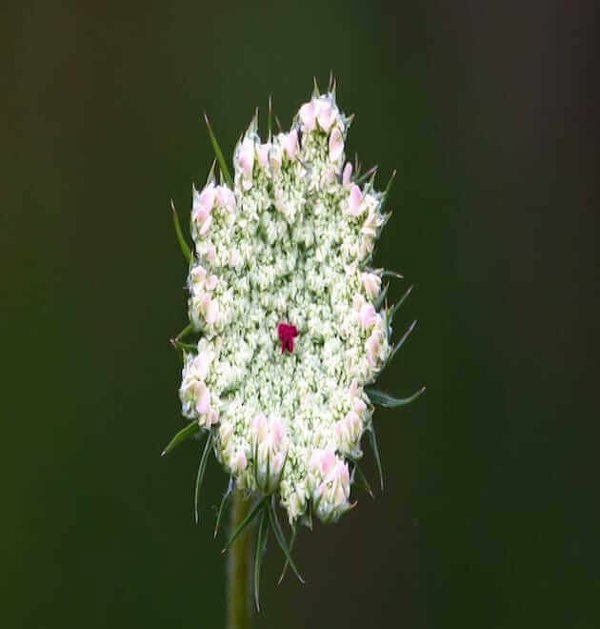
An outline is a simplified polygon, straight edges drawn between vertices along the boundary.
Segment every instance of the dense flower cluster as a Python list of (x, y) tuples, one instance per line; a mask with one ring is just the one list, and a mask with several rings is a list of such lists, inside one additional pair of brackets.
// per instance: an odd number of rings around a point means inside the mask
[(290, 131), (261, 142), (255, 120), (235, 148), (234, 183), (232, 189), (211, 179), (201, 191), (193, 189), (192, 228), (195, 250), (188, 277), (190, 322), (201, 335), (196, 352), (186, 353), (180, 395), (184, 415), (214, 433), (215, 454), (240, 488), (278, 494), (291, 523), (310, 510), (324, 521), (333, 521), (350, 508), (351, 476), (347, 461), (361, 458), (361, 437), (372, 421), (372, 406), (364, 387), (373, 382), (390, 354), (389, 327), (385, 312), (380, 310), (381, 272), (368, 267), (375, 243), (385, 219), (382, 210), (383, 194), (374, 190), (370, 182), (361, 185), (353, 175), (352, 165), (345, 162), (344, 146), (350, 120), (339, 110), (333, 93), (317, 95), (300, 107)]

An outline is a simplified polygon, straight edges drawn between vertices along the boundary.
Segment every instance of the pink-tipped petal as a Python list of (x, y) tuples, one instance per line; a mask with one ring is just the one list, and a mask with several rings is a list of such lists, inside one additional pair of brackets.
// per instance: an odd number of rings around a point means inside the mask
[(265, 143), (259, 145), (256, 150), (259, 166), (264, 170), (268, 168), (269, 162), (269, 154), (271, 147), (271, 143)]
[(266, 417), (261, 413), (256, 415), (253, 421), (252, 429), (256, 439), (259, 441), (263, 440), (266, 434), (267, 428), (266, 421)]
[(199, 235), (203, 236), (207, 233), (210, 227), (212, 220), (212, 215), (209, 215), (204, 218), (201, 218), (199, 222), (200, 222), (201, 226), (199, 230)]
[(359, 314), (359, 320), (363, 328), (367, 329), (373, 325), (377, 320), (377, 314), (373, 305), (369, 303), (365, 303), (362, 307)]
[(294, 129), (283, 137), (283, 144), (284, 150), (291, 161), (295, 158), (298, 148), (298, 135), (296, 129)]
[(318, 102), (318, 110), (317, 117), (319, 125), (323, 130), (323, 131), (328, 132), (332, 126), (334, 122), (336, 117), (336, 113), (334, 108), (329, 100), (320, 99)]
[(285, 428), (283, 423), (281, 419), (276, 417), (271, 420), (270, 424), (270, 428), (273, 438), (273, 444), (278, 447), (282, 442), (284, 438), (285, 432)]
[(329, 157), (332, 162), (336, 162), (342, 158), (344, 147), (344, 141), (342, 133), (338, 127), (335, 127), (331, 133), (329, 140)]
[(372, 273), (362, 273), (362, 281), (365, 291), (370, 299), (373, 299), (379, 294), (381, 286), (381, 279), (378, 274)]
[(198, 387), (198, 395), (196, 403), (196, 410), (199, 415), (203, 415), (207, 413), (209, 409), (210, 405), (210, 398), (211, 400), (210, 392), (204, 383), (200, 383)]
[(336, 457), (334, 449), (329, 448), (322, 453), (321, 460), (321, 471), (324, 478), (326, 479), (334, 469), (336, 462)]
[(235, 201), (235, 197), (233, 193), (230, 189), (225, 186), (218, 186), (216, 189), (216, 198), (217, 204), (225, 209), (230, 212), (234, 210), (236, 205)]
[(197, 355), (192, 362), (194, 374), (199, 380), (203, 380), (207, 377), (210, 361), (210, 356), (206, 352), (202, 352)]
[(248, 179), (252, 176), (255, 154), (254, 142), (250, 138), (246, 138), (242, 143), (239, 150), (238, 159), (239, 165), (244, 177)]
[(200, 192), (198, 199), (200, 207), (204, 208), (209, 212), (213, 209), (216, 193), (215, 188), (212, 183), (207, 186)]
[(353, 167), (351, 162), (347, 162), (344, 168), (342, 178), (342, 183), (344, 186), (348, 186), (350, 184), (353, 170)]
[(347, 207), (348, 211), (351, 216), (356, 217), (362, 213), (363, 209), (362, 205), (363, 197), (362, 191), (358, 185), (352, 184), (350, 188), (350, 193), (348, 199), (348, 203)]
[(316, 116), (314, 100), (302, 105), (299, 111), (299, 116), (305, 131), (313, 131), (315, 128)]

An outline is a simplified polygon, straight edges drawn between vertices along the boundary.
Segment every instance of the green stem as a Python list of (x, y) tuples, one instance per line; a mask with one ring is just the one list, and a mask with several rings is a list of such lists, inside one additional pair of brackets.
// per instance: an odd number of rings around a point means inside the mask
[[(227, 582), (228, 595), (227, 612), (227, 629), (248, 629), (250, 625), (250, 551), (251, 533), (247, 528), (235, 541), (229, 550), (228, 557)], [(241, 492), (235, 489), (232, 497), (231, 514), (231, 532), (235, 531), (247, 516), (251, 506), (251, 500), (245, 499)]]

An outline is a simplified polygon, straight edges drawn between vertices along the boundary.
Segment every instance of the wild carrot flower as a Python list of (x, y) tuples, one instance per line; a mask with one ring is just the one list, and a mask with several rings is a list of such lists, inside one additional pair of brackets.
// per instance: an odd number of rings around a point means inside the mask
[(180, 393), (183, 415), (209, 434), (214, 453), (240, 490), (278, 498), (292, 524), (313, 514), (327, 522), (335, 521), (352, 506), (351, 489), (365, 431), (374, 438), (373, 419), (374, 403), (395, 407), (413, 399), (398, 400), (371, 388), (373, 383), (394, 352), (391, 341), (394, 308), (387, 308), (382, 279), (399, 275), (370, 266), (375, 244), (388, 217), (383, 211), (386, 194), (375, 189), (372, 176), (362, 177), (345, 158), (345, 146), (350, 120), (338, 107), (333, 88), (325, 95), (316, 94), (296, 113), (290, 130), (261, 139), (255, 117), (235, 148), (233, 177), (215, 141), (221, 172), (220, 183), (212, 174), (202, 190), (193, 189), (191, 232), (194, 243), (188, 277), (190, 323), (201, 338), (194, 346), (186, 345)]

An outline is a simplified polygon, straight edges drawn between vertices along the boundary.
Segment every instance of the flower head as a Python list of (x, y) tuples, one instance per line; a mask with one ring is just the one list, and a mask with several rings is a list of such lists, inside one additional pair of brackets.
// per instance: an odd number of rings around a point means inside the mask
[(186, 351), (180, 392), (183, 414), (213, 434), (215, 454), (240, 488), (279, 498), (291, 523), (311, 512), (326, 522), (335, 521), (349, 509), (353, 470), (361, 454), (361, 438), (372, 426), (373, 409), (367, 386), (372, 384), (390, 356), (390, 322), (383, 304), (381, 273), (368, 267), (384, 218), (382, 211), (384, 196), (360, 179), (344, 156), (349, 120), (339, 109), (333, 93), (317, 95), (301, 106), (289, 131), (261, 141), (255, 119), (234, 150), (234, 175), (220, 186), (212, 178), (201, 191), (193, 189), (192, 234), (195, 246), (188, 277), (190, 322), (201, 335), (196, 352)]

